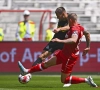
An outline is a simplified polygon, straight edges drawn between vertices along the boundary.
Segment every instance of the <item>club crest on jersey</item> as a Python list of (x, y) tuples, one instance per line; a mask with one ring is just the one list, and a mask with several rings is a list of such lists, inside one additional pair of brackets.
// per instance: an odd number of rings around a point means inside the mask
[(68, 33), (69, 35), (70, 31), (68, 31), (65, 36), (65, 38), (68, 38)]
[(66, 33), (65, 38), (68, 38), (68, 34), (67, 35)]

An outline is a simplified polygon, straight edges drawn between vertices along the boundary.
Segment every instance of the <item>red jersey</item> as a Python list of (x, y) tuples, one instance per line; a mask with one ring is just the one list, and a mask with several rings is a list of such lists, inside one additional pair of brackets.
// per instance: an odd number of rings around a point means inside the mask
[(76, 55), (80, 54), (79, 53), (79, 46), (81, 39), (83, 35), (84, 28), (79, 24), (76, 25), (71, 27), (70, 28), (70, 29), (65, 36), (66, 40), (68, 38), (72, 38), (70, 37), (74, 34), (77, 34), (78, 36), (77, 42), (76, 43), (68, 44), (64, 44), (64, 46), (62, 50), (63, 54), (67, 56), (71, 55), (72, 53)]

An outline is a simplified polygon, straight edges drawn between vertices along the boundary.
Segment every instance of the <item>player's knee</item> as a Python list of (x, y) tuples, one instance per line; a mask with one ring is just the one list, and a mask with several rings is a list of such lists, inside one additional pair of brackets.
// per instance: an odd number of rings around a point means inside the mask
[(48, 68), (49, 66), (47, 62), (44, 63), (45, 68)]
[(42, 53), (40, 56), (39, 54), (39, 58), (43, 59), (41, 58), (46, 58), (47, 53), (46, 55), (46, 53)]
[(43, 54), (38, 57), (42, 60), (44, 60), (45, 59)]
[(39, 58), (42, 58), (44, 56), (40, 55), (39, 54)]

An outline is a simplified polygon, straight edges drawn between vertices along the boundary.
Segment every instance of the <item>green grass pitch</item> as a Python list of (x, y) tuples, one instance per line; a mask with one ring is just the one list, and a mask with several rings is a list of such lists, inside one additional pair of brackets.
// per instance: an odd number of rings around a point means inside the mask
[[(60, 75), (33, 75), (32, 78), (29, 83), (25, 84), (23, 84), (19, 83), (18, 79), (18, 75), (0, 75), (0, 90), (100, 90), (99, 86), (98, 88), (91, 87), (85, 83), (71, 85), (70, 87), (65, 88), (61, 87), (64, 85), (60, 82)], [(100, 76), (98, 75), (96, 76), (92, 75), (93, 79), (97, 84), (98, 85), (100, 85)], [(86, 75), (82, 76), (84, 75), (80, 75), (80, 77), (86, 77), (89, 75), (84, 76)]]

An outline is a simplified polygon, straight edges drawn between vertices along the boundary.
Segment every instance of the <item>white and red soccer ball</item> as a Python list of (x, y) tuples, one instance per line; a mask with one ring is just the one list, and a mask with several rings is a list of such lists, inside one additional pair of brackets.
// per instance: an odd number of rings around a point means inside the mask
[(24, 76), (20, 74), (18, 77), (19, 82), (23, 84), (25, 84), (29, 82), (32, 76), (30, 73), (25, 75)]

